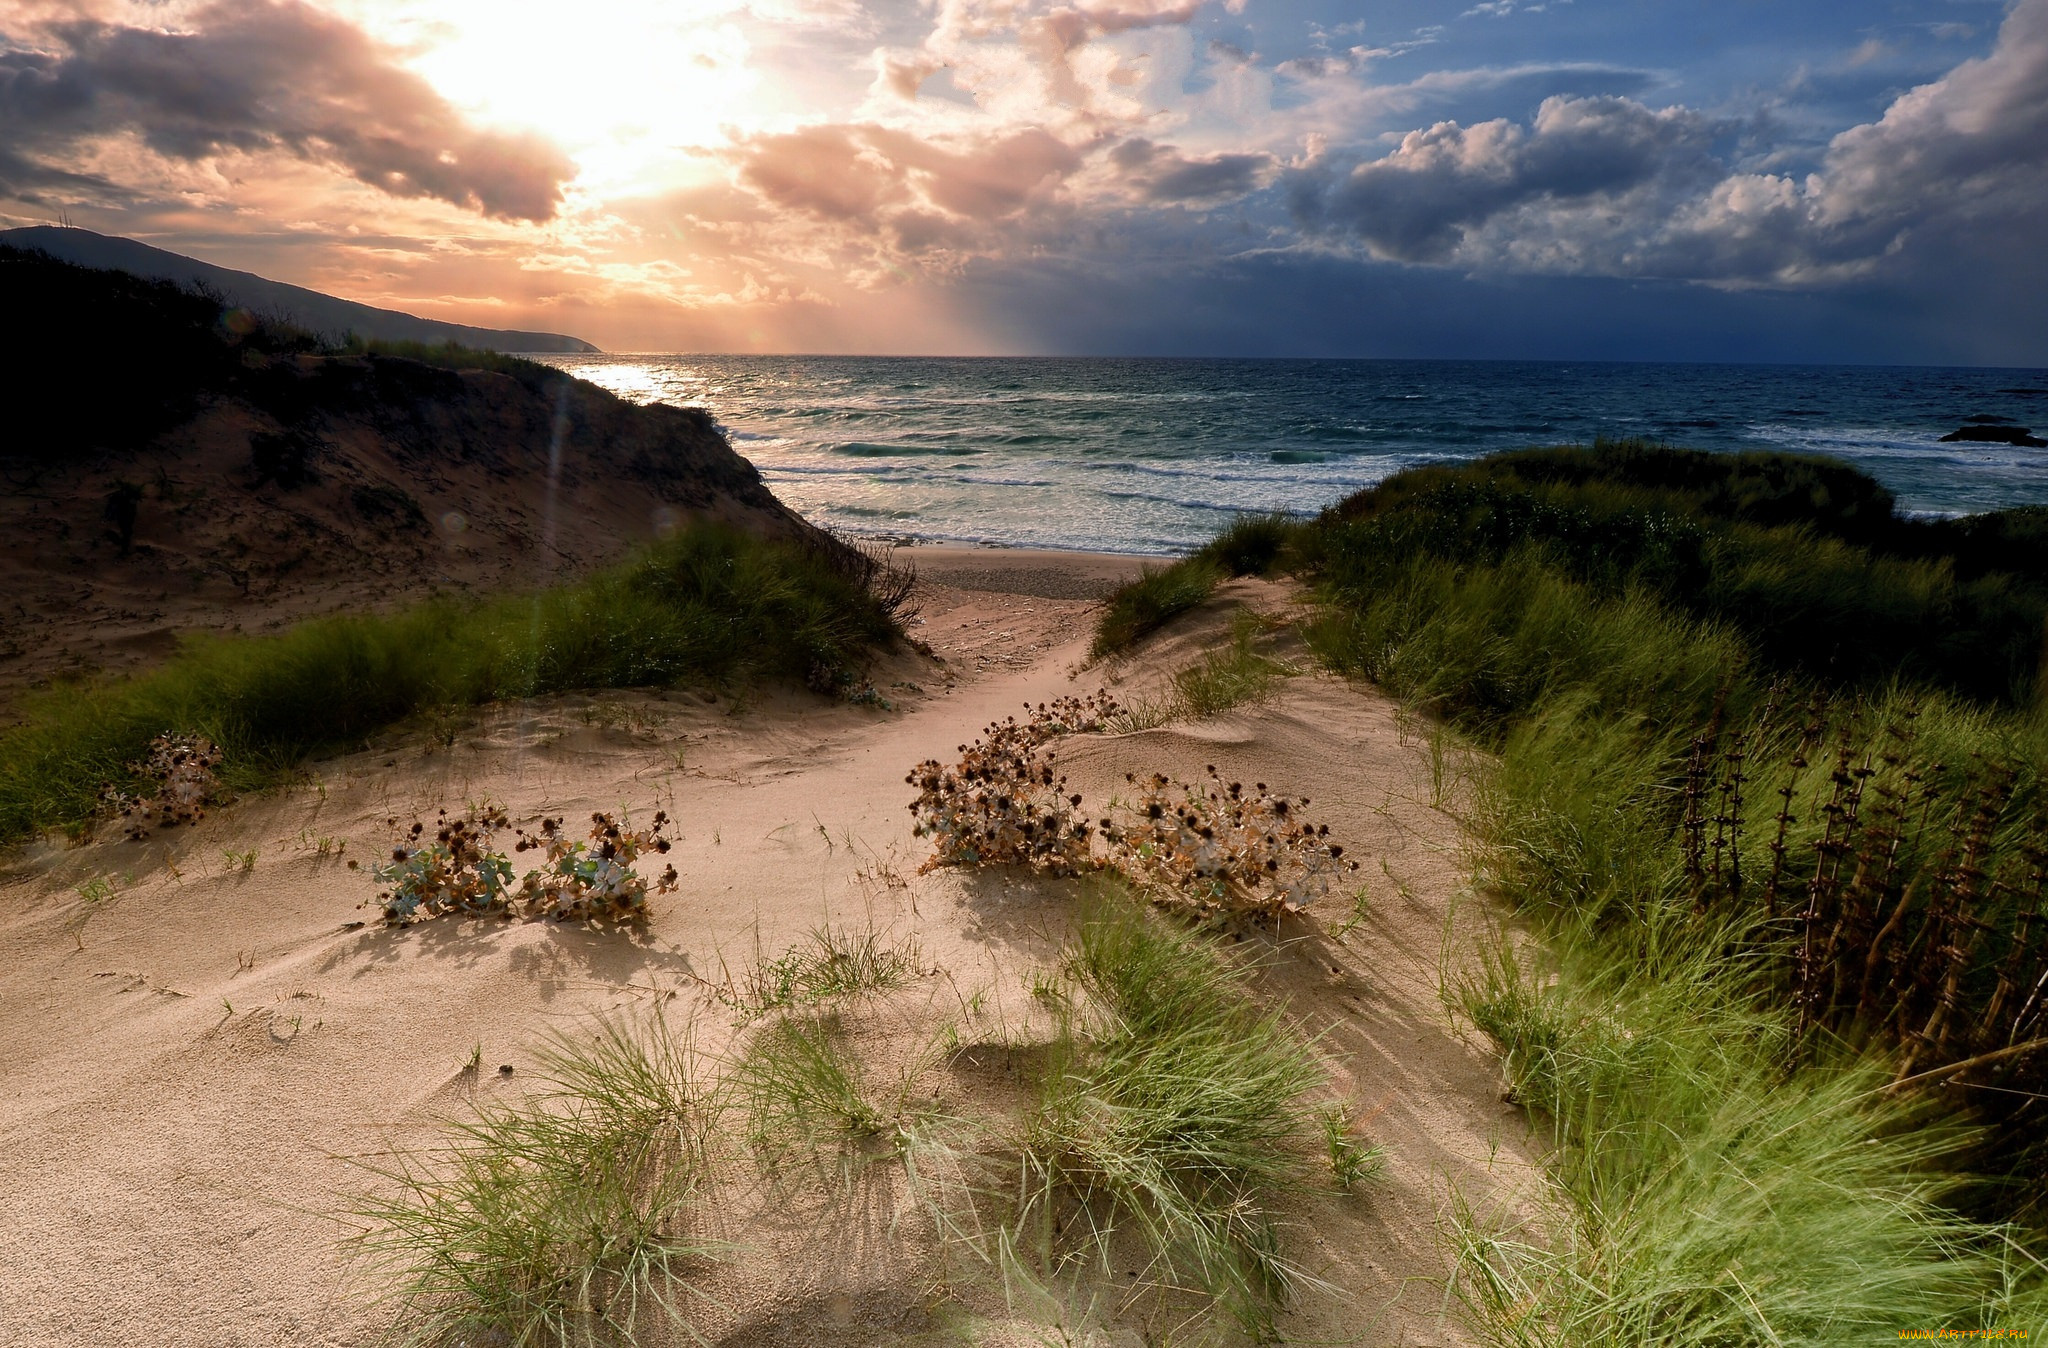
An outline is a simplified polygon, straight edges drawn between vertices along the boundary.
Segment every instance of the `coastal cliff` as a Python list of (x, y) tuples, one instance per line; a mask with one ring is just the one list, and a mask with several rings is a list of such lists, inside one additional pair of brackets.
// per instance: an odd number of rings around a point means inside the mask
[(604, 564), (690, 519), (718, 519), (759, 535), (808, 534), (701, 410), (637, 406), (540, 364), (454, 348), (329, 349), (301, 332), (256, 322), (178, 287), (0, 249), (0, 288), (16, 311), (49, 316), (33, 335), (11, 334), (0, 351), (0, 388), (14, 421), (0, 448), (0, 697), (54, 676), (127, 668), (167, 653), (185, 630), (267, 630), (313, 614), (376, 607), (439, 592), (500, 592), (534, 587)]

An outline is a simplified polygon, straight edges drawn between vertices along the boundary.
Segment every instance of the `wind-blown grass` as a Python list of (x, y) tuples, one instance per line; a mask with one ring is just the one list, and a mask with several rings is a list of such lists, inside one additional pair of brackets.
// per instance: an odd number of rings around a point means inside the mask
[[(1624, 445), (1518, 454), (1399, 475), (1304, 526), (1286, 547), (1322, 602), (1309, 644), (1334, 669), (1370, 678), (1489, 750), (1469, 817), (1487, 886), (1536, 920), (1548, 962), (1524, 968), (1505, 945), (1463, 996), (1464, 1010), (1501, 1045), (1515, 1089), (1550, 1139), (1559, 1225), (1520, 1237), (1467, 1221), (1460, 1284), (1492, 1342), (1517, 1345), (1853, 1343), (1911, 1328), (2039, 1327), (2048, 1281), (2004, 1218), (2038, 1213), (2039, 1065), (2024, 1044), (1980, 1069), (1964, 1059), (2031, 1026), (2039, 1011), (2012, 990), (2041, 972), (2038, 900), (2048, 723), (2036, 687), (2048, 601), (2033, 512), (1933, 525), (1897, 519), (1881, 487), (1842, 465), (1791, 456), (1724, 456)], [(1938, 1066), (1942, 1097), (1891, 1083)], [(1987, 1162), (2017, 1181), (1987, 1185), (1968, 1172)]]
[(1122, 653), (1145, 636), (1206, 601), (1224, 577), (1221, 567), (1200, 556), (1179, 561), (1162, 568), (1144, 566), (1139, 577), (1118, 589), (1108, 599), (1090, 650), (1090, 658), (1095, 661)]
[(1547, 1125), (1556, 1142), (1552, 1172), (1561, 1220), (1528, 1236), (1504, 1235), (1469, 1217), (1462, 1223), (1460, 1287), (1494, 1342), (1526, 1348), (1618, 1348), (1622, 1345), (1855, 1344), (1914, 1327), (1980, 1327), (2005, 1271), (2000, 1243), (1944, 1205), (1959, 1183), (1940, 1169), (1962, 1140), (1919, 1102), (1886, 1094), (1883, 1066), (1852, 1057), (1785, 1074), (1788, 1029), (1782, 1013), (1731, 992), (1718, 945), (1683, 932), (1644, 966), (1631, 967), (1569, 945), (1556, 984), (1503, 948), (1462, 993), (1463, 1008), (1501, 1045), (1513, 1090)]
[(1104, 904), (1083, 924), (1065, 967), (1075, 1001), (1024, 1134), (1018, 1243), (1055, 1267), (1064, 1259), (1093, 1260), (1106, 1270), (1112, 1243), (1126, 1232), (1151, 1253), (1147, 1276), (1160, 1287), (1201, 1287), (1248, 1332), (1266, 1333), (1274, 1310), (1301, 1275), (1281, 1255), (1271, 1207), (1275, 1193), (1303, 1184), (1320, 1126), (1309, 1097), (1325, 1081), (1320, 1066), (1278, 1012), (1258, 1009), (1237, 978), (1200, 939), (1127, 902)]
[(456, 1124), (449, 1148), (409, 1158), (379, 1174), (384, 1189), (362, 1200), (353, 1214), (366, 1228), (357, 1238), (377, 1267), (396, 1282), (404, 1341), (428, 1348), (488, 1342), (512, 1348), (574, 1348), (636, 1340), (637, 1332), (653, 1323), (681, 1323), (690, 1272), (719, 1251), (689, 1233), (689, 1207), (702, 1171), (702, 1134), (716, 1113), (697, 1086), (690, 1042), (658, 1018), (637, 1029), (610, 1022), (588, 1040), (557, 1039), (541, 1059), (550, 1088), (523, 1103), (482, 1107), (473, 1119)]
[(734, 1073), (734, 1090), (748, 1117), (752, 1139), (773, 1154), (792, 1146), (851, 1141), (879, 1136), (887, 1130), (892, 1114), (876, 1101), (864, 1066), (846, 1043), (843, 1028), (833, 1016), (777, 1019), (755, 1037)]
[(773, 959), (760, 960), (746, 967), (733, 986), (719, 994), (722, 1001), (747, 1017), (805, 1008), (836, 999), (881, 993), (903, 987), (920, 974), (921, 947), (914, 937), (891, 945), (871, 926), (858, 931), (827, 925), (814, 929), (807, 940)]
[(720, 525), (702, 524), (682, 530), (634, 559), (583, 581), (524, 596), (469, 603), (436, 602), (389, 614), (319, 619), (276, 636), (195, 641), (155, 671), (118, 682), (56, 688), (22, 703), (19, 724), (0, 733), (0, 846), (49, 828), (82, 826), (95, 815), (105, 786), (134, 787), (131, 768), (157, 734), (203, 734), (223, 751), (220, 779), (232, 789), (260, 788), (308, 756), (358, 747), (365, 736), (422, 711), (572, 690), (794, 677), (855, 666), (896, 631), (891, 611), (870, 587), (873, 567), (823, 546), (757, 538)]
[(1132, 695), (1106, 725), (1118, 733), (1149, 729), (1183, 719), (1206, 720), (1242, 705), (1261, 703), (1269, 698), (1279, 681), (1299, 671), (1257, 648), (1268, 625), (1251, 610), (1240, 610), (1234, 617), (1229, 642), (1174, 673), (1167, 689), (1159, 696)]

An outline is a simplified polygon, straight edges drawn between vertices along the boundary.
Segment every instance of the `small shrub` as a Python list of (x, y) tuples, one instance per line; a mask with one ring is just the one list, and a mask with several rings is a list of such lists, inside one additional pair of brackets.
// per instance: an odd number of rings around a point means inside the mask
[(1297, 914), (1323, 894), (1340, 871), (1357, 869), (1357, 862), (1343, 862), (1343, 846), (1328, 842), (1328, 824), (1310, 824), (1301, 813), (1312, 801), (1272, 794), (1261, 781), (1248, 794), (1240, 782), (1224, 782), (1212, 764), (1205, 787), (1189, 787), (1158, 773), (1143, 779), (1128, 773), (1125, 780), (1139, 790), (1135, 801), (1124, 810), (1129, 822), (1110, 821), (1103, 833), (1109, 844), (1108, 863), (1157, 903), (1187, 908), (1205, 917), (1224, 915), (1274, 924), (1283, 915)]
[(196, 823), (214, 799), (219, 784), (215, 772), (223, 755), (212, 741), (203, 736), (166, 734), (157, 735), (150, 743), (146, 760), (128, 765), (130, 773), (148, 783), (144, 794), (129, 794), (110, 786), (102, 793), (106, 806), (121, 816), (127, 837), (136, 840), (147, 838), (154, 828)]
[(387, 924), (399, 925), (449, 914), (512, 917), (512, 866), (504, 854), (492, 849), (493, 833), (510, 822), (501, 810), (486, 809), (452, 820), (441, 811), (433, 839), (423, 840), (425, 826), (416, 819), (404, 837), (392, 847), (388, 862), (370, 868), (372, 878), (390, 887), (375, 896)]
[(1065, 735), (1100, 731), (1128, 713), (1104, 692), (1087, 699), (1067, 698), (991, 725), (952, 768), (928, 759), (905, 779), (922, 793), (910, 806), (919, 836), (933, 835), (938, 845), (922, 871), (948, 865), (1020, 865), (1061, 876), (1113, 869), (1158, 904), (1186, 908), (1200, 915), (1274, 923), (1319, 898), (1339, 873), (1358, 869), (1328, 837), (1328, 826), (1311, 824), (1300, 813), (1311, 801), (1272, 794), (1261, 782), (1247, 795), (1241, 783), (1225, 783), (1211, 765), (1208, 783), (1197, 789), (1157, 774), (1142, 779), (1126, 774), (1138, 795), (1090, 823), (1079, 793), (1070, 793), (1046, 746)]
[(1069, 793), (1046, 746), (1060, 736), (1097, 731), (1120, 710), (1114, 699), (1101, 692), (1085, 699), (1068, 697), (1027, 709), (1027, 719), (992, 723), (974, 744), (961, 746), (962, 760), (951, 768), (930, 759), (914, 768), (905, 781), (921, 791), (909, 808), (916, 818), (915, 835), (934, 837), (937, 850), (921, 871), (947, 865), (1025, 865), (1057, 874), (1074, 874), (1096, 868), (1090, 845), (1091, 825), (1077, 813), (1082, 797)]
[[(534, 836), (521, 834), (514, 851), (539, 850), (545, 853), (547, 865), (522, 877), (518, 897), (529, 916), (559, 921), (644, 922), (650, 885), (631, 868), (644, 851), (665, 856), (672, 844), (661, 834), (669, 819), (665, 812), (656, 812), (648, 829), (636, 830), (605, 813), (593, 813), (588, 842), (570, 841), (563, 832), (561, 818), (544, 819)], [(672, 864), (653, 882), (652, 893), (672, 892), (679, 878)]]

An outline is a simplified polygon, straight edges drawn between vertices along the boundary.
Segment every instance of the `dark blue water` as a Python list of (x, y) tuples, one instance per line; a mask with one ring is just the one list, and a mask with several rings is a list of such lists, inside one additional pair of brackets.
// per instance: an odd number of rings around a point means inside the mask
[(889, 358), (606, 355), (545, 358), (629, 398), (707, 407), (782, 498), (817, 522), (864, 534), (1159, 553), (1196, 545), (1241, 510), (1313, 511), (1405, 467), (1519, 447), (1629, 436), (1709, 449), (1776, 448), (1833, 454), (1878, 477), (1910, 512), (1959, 513), (2048, 501), (2048, 450), (1938, 442), (1970, 416), (1995, 416), (2048, 432), (2048, 370), (1477, 362)]

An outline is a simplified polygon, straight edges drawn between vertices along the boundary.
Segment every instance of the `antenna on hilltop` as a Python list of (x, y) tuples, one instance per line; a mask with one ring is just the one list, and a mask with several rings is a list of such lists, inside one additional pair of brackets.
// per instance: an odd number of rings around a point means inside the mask
[(68, 211), (60, 210), (59, 215), (59, 223), (61, 227), (68, 228), (72, 227), (68, 215)]

